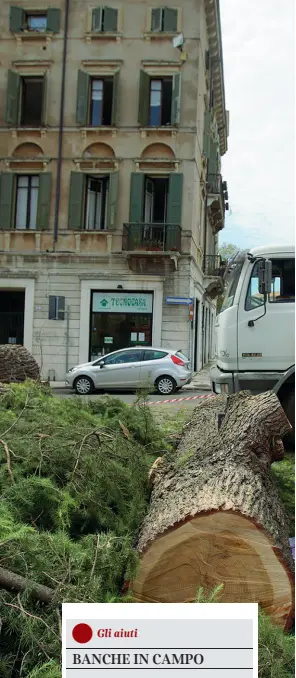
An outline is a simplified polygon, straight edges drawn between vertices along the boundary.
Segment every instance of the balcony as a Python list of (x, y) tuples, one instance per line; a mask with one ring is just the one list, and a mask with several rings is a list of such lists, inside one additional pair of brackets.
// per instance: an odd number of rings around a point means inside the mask
[(207, 293), (209, 297), (213, 299), (219, 295), (223, 290), (223, 276), (225, 268), (224, 262), (222, 262), (219, 255), (206, 255), (204, 261), (203, 265), (204, 279), (204, 285)]
[(204, 274), (210, 277), (222, 277), (224, 272), (224, 267), (222, 263), (220, 255), (206, 255), (203, 268), (204, 270)]
[(173, 270), (177, 270), (177, 261), (181, 251), (181, 228), (179, 224), (157, 223), (126, 223), (123, 227), (123, 239), (122, 248), (127, 254), (130, 268), (133, 272), (158, 275), (161, 274), (165, 275)]
[(220, 174), (209, 174), (207, 178), (207, 203), (210, 221), (214, 232), (216, 233), (224, 228), (224, 224), (225, 210), (229, 210), (228, 201), (227, 184), (224, 180), (223, 182)]

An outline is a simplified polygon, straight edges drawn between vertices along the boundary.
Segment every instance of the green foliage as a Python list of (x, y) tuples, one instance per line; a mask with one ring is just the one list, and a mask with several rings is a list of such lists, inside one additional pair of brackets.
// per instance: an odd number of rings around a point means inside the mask
[(285, 456), (283, 460), (272, 465), (271, 471), (275, 482), (277, 486), (288, 517), (290, 528), (290, 536), (294, 536), (295, 524), (295, 457), (294, 452), (285, 451)]
[(295, 636), (286, 634), (283, 630), (274, 626), (266, 615), (260, 610), (258, 624), (258, 639), (259, 643), (258, 652), (258, 663), (259, 669), (258, 674), (259, 678), (294, 678)]
[[(258, 618), (258, 678), (294, 678), (295, 637), (286, 633), (280, 628), (276, 627), (264, 613), (263, 611), (259, 609)], [(217, 603), (222, 602), (223, 584), (221, 584), (206, 595), (203, 588), (199, 589), (196, 596), (195, 602), (200, 603)]]
[(219, 253), (221, 257), (221, 259), (228, 262), (236, 253), (239, 249), (235, 244), (223, 242), (221, 246), (219, 248)]
[[(139, 402), (137, 407), (130, 409), (117, 399), (107, 398), (88, 405), (79, 400), (53, 399), (47, 389), (32, 382), (8, 386), (0, 399), (0, 438), (6, 445), (0, 444), (0, 558), (1, 566), (54, 590), (58, 601), (114, 602), (127, 600), (120, 595), (124, 582), (134, 577), (137, 561), (133, 543), (146, 510), (149, 497), (148, 470), (161, 437), (149, 411)], [(0, 594), (0, 616), (3, 622), (0, 638), (0, 678), (39, 677), (54, 678), (59, 670), (60, 642), (59, 620), (56, 605), (43, 605), (34, 599), (33, 590), (29, 588), (19, 596), (2, 590)]]

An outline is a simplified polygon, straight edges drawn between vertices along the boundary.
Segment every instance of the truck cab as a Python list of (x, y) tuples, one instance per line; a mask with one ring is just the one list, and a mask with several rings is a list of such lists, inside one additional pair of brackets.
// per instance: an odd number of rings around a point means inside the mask
[[(238, 252), (229, 263), (224, 276), (225, 292), (222, 307), (216, 321), (217, 339), (217, 361), (211, 372), (211, 380), (214, 393), (232, 393), (246, 388), (255, 394), (274, 388), (281, 384), (282, 393), (289, 391), (290, 401), (292, 389), (294, 398), (295, 351), (295, 246), (273, 245)], [(268, 262), (270, 277), (268, 292), (262, 292), (262, 262)]]

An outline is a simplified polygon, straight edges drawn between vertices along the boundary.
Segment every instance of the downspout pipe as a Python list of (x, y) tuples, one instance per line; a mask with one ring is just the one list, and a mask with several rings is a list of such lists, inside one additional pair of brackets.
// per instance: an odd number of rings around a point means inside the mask
[(60, 108), (59, 127), (58, 152), (57, 168), (56, 193), (54, 223), (54, 238), (53, 249), (55, 249), (55, 245), (58, 239), (59, 217), (60, 200), (61, 190), (61, 172), (62, 162), (63, 140), (64, 115), (65, 99), (66, 64), (67, 60), (68, 31), (69, 13), (70, 0), (65, 0), (65, 21), (64, 28), (63, 51), (62, 69), (61, 92)]

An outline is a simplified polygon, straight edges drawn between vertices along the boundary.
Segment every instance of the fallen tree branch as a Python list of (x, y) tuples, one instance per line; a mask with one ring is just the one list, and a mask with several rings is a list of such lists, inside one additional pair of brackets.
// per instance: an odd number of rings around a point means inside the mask
[(55, 595), (56, 595), (54, 590), (46, 586), (38, 584), (34, 582), (28, 580), (22, 576), (8, 570), (4, 568), (0, 567), (0, 588), (10, 591), (16, 591), (19, 593), (25, 591), (29, 586), (32, 593), (38, 600), (47, 604), (53, 602)]
[(0, 440), (0, 445), (1, 443), (3, 447), (5, 452), (6, 457), (7, 467), (8, 473), (11, 479), (12, 484), (14, 484), (14, 478), (11, 467), (11, 462), (10, 455), (7, 443), (5, 443), (1, 438)]

